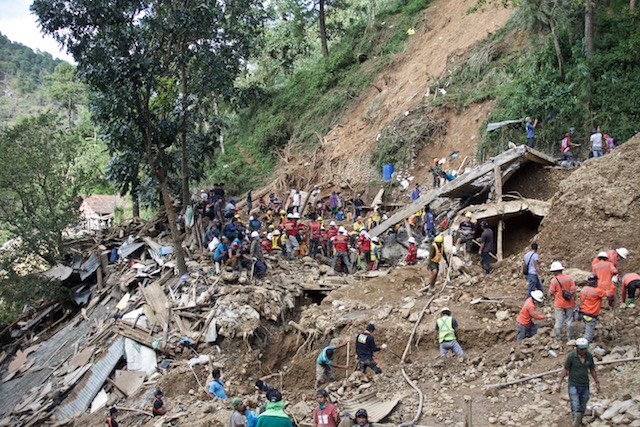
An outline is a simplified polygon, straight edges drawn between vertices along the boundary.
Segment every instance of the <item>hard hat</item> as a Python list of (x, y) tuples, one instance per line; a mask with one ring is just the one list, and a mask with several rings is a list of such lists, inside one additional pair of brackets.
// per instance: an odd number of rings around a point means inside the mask
[(608, 256), (606, 252), (602, 251), (598, 253), (597, 258), (601, 258), (608, 259)]
[(531, 292), (531, 297), (537, 302), (542, 302), (544, 299), (544, 293), (541, 291), (539, 290), (535, 290)]
[(296, 213), (293, 214), (293, 218), (296, 219), (300, 219), (300, 214), (296, 212)]
[(587, 339), (585, 338), (578, 338), (576, 341), (576, 347), (581, 349), (585, 349), (588, 348), (589, 343)]
[(275, 229), (275, 227), (272, 223), (268, 228), (271, 230)]
[(628, 255), (629, 257), (629, 253), (628, 249), (624, 248), (620, 248), (616, 249), (617, 254), (624, 259), (627, 259)]
[(287, 218), (289, 219), (293, 219), (293, 215), (294, 214), (290, 213), (288, 215), (287, 213)]
[(347, 232), (347, 230), (342, 226), (341, 226), (338, 231), (340, 232), (338, 233), (346, 234)]
[(253, 238), (260, 237), (260, 233), (257, 231), (253, 231), (251, 234), (251, 238)]
[(368, 414), (366, 410), (364, 409), (359, 409), (359, 411), (358, 409), (355, 415), (357, 417), (355, 418), (362, 417), (368, 418)]
[(277, 229), (273, 231), (273, 235), (277, 236), (281, 234), (279, 230), (277, 230)]
[(470, 212), (466, 212), (465, 217), (471, 219), (473, 216), (474, 215)]
[(434, 158), (434, 163), (438, 163), (440, 159), (438, 158)]
[(376, 236), (375, 238), (374, 236), (371, 240), (372, 242), (377, 243), (379, 242), (379, 238)]
[(551, 265), (549, 271), (553, 272), (557, 271), (561, 271), (565, 269), (564, 268), (562, 264), (558, 261), (554, 261)]
[(285, 215), (286, 213), (287, 212), (283, 209), (284, 210), (280, 210), (280, 215)]
[(359, 216), (355, 219), (359, 222), (363, 220), (362, 216)]
[(416, 242), (415, 238), (413, 237), (409, 237), (408, 242), (408, 243), (415, 244)]
[(446, 312), (451, 313), (451, 310), (447, 307), (443, 307), (440, 311), (441, 313), (445, 313)]
[(336, 222), (335, 221), (331, 221), (330, 224), (330, 226), (336, 226)]
[(250, 216), (249, 219), (250, 221), (255, 219), (254, 216)]
[(595, 287), (596, 285), (597, 287), (598, 277), (595, 273), (594, 273), (590, 273), (587, 278), (587, 285)]
[(320, 215), (317, 219), (317, 221), (323, 221), (322, 215), (321, 217)]
[(442, 243), (444, 239), (442, 235), (440, 234), (438, 235), (434, 238), (434, 242), (438, 243)]

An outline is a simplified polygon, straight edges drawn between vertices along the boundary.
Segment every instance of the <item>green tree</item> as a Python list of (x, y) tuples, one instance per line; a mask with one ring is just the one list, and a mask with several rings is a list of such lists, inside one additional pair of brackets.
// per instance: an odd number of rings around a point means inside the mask
[(22, 254), (33, 253), (52, 263), (63, 254), (62, 235), (64, 229), (78, 223), (79, 192), (84, 182), (84, 171), (75, 165), (82, 143), (82, 137), (76, 133), (62, 130), (59, 118), (51, 114), (45, 114), (21, 120), (13, 126), (0, 133), (0, 156), (3, 160), (3, 166), (0, 170), (0, 220), (10, 234), (20, 238)]
[(53, 74), (44, 77), (45, 82), (49, 82), (44, 93), (66, 109), (69, 129), (72, 129), (72, 118), (74, 113), (76, 113), (78, 105), (84, 103), (85, 88), (79, 80), (76, 75), (74, 66), (66, 62), (62, 62), (56, 66)]

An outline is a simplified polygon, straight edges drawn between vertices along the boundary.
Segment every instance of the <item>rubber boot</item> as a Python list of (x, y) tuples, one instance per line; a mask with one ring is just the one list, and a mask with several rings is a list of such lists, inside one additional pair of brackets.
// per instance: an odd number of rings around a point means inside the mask
[(582, 426), (582, 419), (584, 414), (579, 412), (574, 414), (574, 418), (572, 427), (578, 427)]

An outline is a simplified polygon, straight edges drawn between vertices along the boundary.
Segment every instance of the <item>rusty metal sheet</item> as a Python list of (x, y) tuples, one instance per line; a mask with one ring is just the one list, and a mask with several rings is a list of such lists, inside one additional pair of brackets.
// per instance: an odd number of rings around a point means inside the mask
[(369, 421), (377, 423), (386, 417), (395, 407), (398, 403), (400, 399), (396, 398), (384, 401), (379, 399), (376, 392), (374, 391), (364, 394), (358, 395), (351, 399), (345, 400), (342, 403), (344, 410), (354, 415), (358, 409), (365, 409), (368, 414)]

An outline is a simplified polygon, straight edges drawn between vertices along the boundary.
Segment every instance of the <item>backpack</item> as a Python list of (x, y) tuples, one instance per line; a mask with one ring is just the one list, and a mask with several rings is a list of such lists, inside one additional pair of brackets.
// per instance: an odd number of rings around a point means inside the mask
[(528, 272), (529, 266), (533, 257), (533, 252), (530, 257), (528, 262), (524, 262), (523, 260), (522, 273), (524, 277), (528, 276)]

